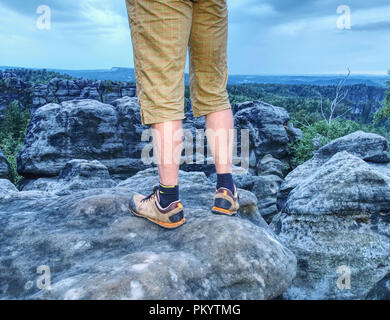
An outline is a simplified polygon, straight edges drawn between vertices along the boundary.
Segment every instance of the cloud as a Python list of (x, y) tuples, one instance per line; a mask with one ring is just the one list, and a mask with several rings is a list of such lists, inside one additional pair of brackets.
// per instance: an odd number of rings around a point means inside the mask
[(382, 21), (380, 22), (375, 22), (362, 25), (354, 25), (352, 29), (354, 31), (383, 31), (390, 30), (390, 21)]
[[(229, 13), (229, 68), (232, 73), (323, 73), (332, 70), (343, 70), (350, 65), (352, 70), (374, 70), (389, 69), (388, 54), (390, 50), (389, 27), (390, 5), (389, 0), (309, 0), (228, 0)], [(2, 17), (0, 21), (0, 49), (2, 53), (0, 64), (39, 67), (74, 68), (99, 68), (115, 66), (133, 66), (130, 35), (125, 4), (125, 0), (81, 0), (77, 1), (57, 0), (2, 0), (0, 6)], [(43, 31), (36, 29), (37, 9), (42, 3), (51, 7), (52, 29)], [(352, 30), (338, 30), (336, 26), (338, 15), (335, 10), (341, 4), (350, 6), (352, 14)]]

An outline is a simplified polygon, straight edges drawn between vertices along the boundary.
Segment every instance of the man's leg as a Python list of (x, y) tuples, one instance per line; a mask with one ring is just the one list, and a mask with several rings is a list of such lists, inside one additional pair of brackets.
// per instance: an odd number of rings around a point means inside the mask
[[(220, 177), (230, 176), (231, 181), (232, 162), (233, 130), (233, 118), (226, 88), (228, 76), (227, 61), (228, 10), (226, 0), (195, 1), (193, 8), (192, 26), (189, 45), (190, 49), (190, 80), (191, 98), (193, 105), (193, 112), (195, 116), (199, 116), (206, 115), (206, 122), (208, 143), (213, 154), (217, 173), (226, 175)], [(232, 181), (225, 186), (233, 190)]]
[(227, 63), (228, 10), (226, 0), (194, 1), (191, 35), (189, 44), (190, 48), (190, 85), (194, 116), (206, 115), (207, 137), (209, 146), (213, 153), (217, 174), (217, 189), (212, 212), (230, 215), (236, 214), (239, 206), (237, 192), (232, 179), (233, 120), (231, 108), (226, 88), (228, 76)]
[(206, 115), (206, 123), (208, 144), (213, 154), (217, 173), (220, 174), (232, 174), (232, 161), (233, 139), (233, 128), (234, 130), (233, 118), (231, 109), (225, 109), (225, 110), (214, 112)]
[(166, 207), (173, 202), (179, 200), (178, 173), (180, 161), (180, 157), (182, 152), (182, 120), (176, 120), (174, 121), (169, 121), (152, 125), (153, 133), (153, 139), (154, 147), (158, 164), (159, 176), (159, 198), (161, 206), (165, 208)]
[(132, 38), (138, 99), (140, 103), (142, 124), (152, 125), (154, 145), (158, 162), (160, 184), (149, 197), (135, 193), (130, 202), (130, 209), (135, 215), (140, 216), (167, 228), (174, 228), (182, 225), (185, 221), (183, 214), (182, 205), (178, 197), (178, 158), (181, 152), (181, 121), (184, 117), (184, 74), (187, 48), (190, 34), (192, 19), (192, 2), (188, 0), (126, 0)]

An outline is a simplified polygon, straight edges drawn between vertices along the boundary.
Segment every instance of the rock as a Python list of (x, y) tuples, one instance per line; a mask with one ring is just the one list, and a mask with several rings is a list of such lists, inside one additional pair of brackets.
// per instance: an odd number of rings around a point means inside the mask
[(77, 191), (95, 188), (107, 188), (115, 186), (117, 183), (113, 180), (110, 177), (107, 167), (96, 160), (91, 161), (78, 159), (75, 159), (68, 162), (60, 172), (58, 178), (40, 178), (35, 180), (31, 180), (21, 186), (21, 190), (27, 191), (32, 190), (38, 190), (50, 192), (53, 192), (58, 195), (63, 195), (72, 193)]
[(0, 196), (6, 194), (13, 192), (18, 192), (18, 190), (13, 183), (12, 183), (7, 179), (1, 179), (0, 177)]
[(0, 151), (0, 179), (11, 179), (12, 174), (11, 173), (11, 168), (9, 163), (1, 149)]
[(368, 165), (385, 175), (390, 176), (390, 163), (386, 160), (389, 156), (389, 144), (385, 138), (376, 134), (366, 133), (361, 131), (357, 131), (353, 133), (335, 140), (324, 146), (316, 152), (312, 159), (307, 161), (290, 172), (285, 178), (280, 190), (280, 194), (278, 200), (278, 207), (282, 208), (285, 204), (286, 199), (291, 190), (295, 188), (299, 184), (303, 183), (304, 180), (311, 177), (313, 172), (317, 170), (327, 161), (338, 152), (345, 151), (366, 161)]
[(99, 81), (82, 79), (72, 80), (53, 78), (48, 85), (42, 84), (35, 84), (32, 95), (33, 105), (32, 103), (31, 112), (33, 113), (40, 107), (49, 103), (59, 103), (76, 99), (93, 99), (104, 103), (111, 104), (116, 100), (126, 96), (131, 97), (136, 97), (136, 87), (134, 84), (126, 82), (106, 81)]
[(237, 105), (237, 111), (234, 116), (235, 126), (239, 129), (249, 129), (249, 148), (254, 151), (255, 159), (261, 159), (267, 154), (273, 155), (273, 157), (282, 161), (288, 161), (289, 153), (288, 143), (297, 140), (301, 135), (301, 130), (293, 128), (292, 124), (288, 125), (289, 116), (288, 112), (283, 108), (274, 106), (260, 101), (244, 102)]
[[(137, 98), (125, 97), (114, 101), (112, 105), (104, 104), (94, 100), (75, 100), (63, 102), (59, 104), (48, 104), (38, 109), (33, 115), (26, 137), (25, 144), (19, 153), (18, 162), (18, 170), (20, 174), (29, 179), (57, 176), (59, 172), (67, 161), (76, 158), (100, 161), (107, 166), (113, 179), (124, 179), (130, 176), (152, 164), (152, 157), (144, 158), (151, 153), (151, 131), (141, 124)], [(288, 124), (288, 113), (282, 108), (276, 107), (258, 102), (252, 102), (241, 106), (235, 117), (238, 131), (238, 153), (241, 153), (240, 147), (249, 144), (252, 149), (249, 160), (250, 168), (242, 160), (237, 162), (251, 174), (257, 171), (258, 160), (269, 154), (285, 163), (288, 158), (288, 143), (297, 138)], [(188, 119), (184, 123), (184, 127), (187, 131), (189, 137), (185, 140), (184, 147), (190, 146), (191, 154), (182, 158), (188, 160), (180, 166), (184, 171), (202, 171), (209, 175), (215, 172), (211, 154), (206, 152), (207, 147), (203, 134), (203, 139), (195, 140), (199, 129), (204, 129), (204, 117), (195, 119), (188, 115)], [(203, 144), (205, 162), (197, 161), (196, 155), (200, 153), (192, 153), (194, 143)], [(248, 141), (241, 139), (241, 130), (249, 127), (251, 135)], [(50, 85), (56, 88), (65, 85), (57, 80), (52, 80)], [(253, 185), (252, 181), (242, 181), (242, 187)], [(141, 154), (145, 147), (147, 152)], [(77, 83), (81, 88), (84, 84)], [(102, 82), (97, 89), (103, 86)]]
[(56, 177), (68, 161), (75, 159), (97, 160), (108, 167), (111, 176), (115, 179), (123, 179), (146, 167), (141, 159), (141, 152), (146, 143), (141, 141), (141, 134), (144, 128), (141, 124), (137, 98), (126, 97), (115, 101), (112, 106), (93, 100), (76, 100), (64, 102), (60, 104), (48, 104), (40, 108), (33, 114), (24, 143), (17, 157), (18, 171), (22, 176), (31, 179), (46, 177)]
[(280, 160), (276, 159), (271, 155), (267, 154), (258, 162), (257, 167), (257, 174), (260, 175), (274, 175), (279, 177), (282, 178), (285, 176), (286, 170), (287, 169), (285, 165)]
[[(283, 190), (288, 190), (281, 213), (274, 217), (271, 226), (282, 242), (294, 252), (298, 260), (298, 273), (293, 283), (283, 296), (287, 299), (364, 299), (370, 289), (390, 271), (390, 177), (386, 175), (358, 157), (345, 151), (336, 154), (322, 164), (314, 158), (303, 165), (304, 169), (298, 168), (291, 173), (283, 184)], [(338, 279), (350, 271), (351, 287), (343, 290), (338, 287)], [(303, 178), (298, 176), (303, 172)]]
[(388, 273), (385, 277), (378, 282), (369, 292), (366, 297), (366, 299), (375, 300), (390, 300), (390, 273)]
[(260, 214), (264, 217), (268, 217), (265, 219), (269, 222), (272, 218), (272, 217), (278, 213), (277, 202), (277, 197), (280, 186), (283, 180), (279, 177), (275, 175), (263, 175), (259, 176), (254, 176), (255, 181), (253, 186), (251, 190), (256, 196), (258, 200), (258, 207)]
[(357, 131), (346, 136), (336, 139), (319, 149), (314, 157), (325, 161), (327, 160), (335, 154), (341, 151), (346, 151), (366, 161), (381, 163), (386, 163), (390, 162), (389, 143), (385, 138), (379, 135), (371, 133), (367, 133), (362, 131)]
[[(42, 191), (22, 191), (0, 196), (0, 242), (0, 299), (272, 299), (286, 290), (295, 274), (296, 262), (294, 255), (278, 242), (268, 227), (253, 223), (244, 216), (230, 217), (213, 215), (205, 204), (209, 204), (213, 193), (212, 185), (202, 173), (180, 172), (183, 201), (186, 212), (187, 222), (184, 226), (174, 231), (165, 230), (143, 219), (129, 214), (128, 203), (134, 189), (147, 193), (153, 185), (142, 182), (156, 178), (153, 168), (139, 173), (123, 182), (115, 188), (91, 189), (60, 196)], [(36, 287), (37, 270), (40, 266), (44, 269), (50, 268), (50, 290), (41, 290)], [(256, 206), (254, 200), (247, 196), (243, 208)]]
[(32, 88), (31, 83), (23, 81), (11, 70), (4, 71), (4, 72), (0, 70), (0, 119), (2, 119), (4, 115), (6, 109), (13, 101), (17, 100), (20, 106), (24, 109), (28, 108), (31, 104), (32, 98)]
[(377, 214), (390, 212), (390, 178), (384, 175), (372, 168), (365, 162), (359, 158), (344, 151), (336, 154), (311, 175), (310, 177), (300, 183), (290, 193), (284, 211), (290, 214), (306, 215), (321, 214), (335, 214), (342, 215), (366, 213), (369, 214)]

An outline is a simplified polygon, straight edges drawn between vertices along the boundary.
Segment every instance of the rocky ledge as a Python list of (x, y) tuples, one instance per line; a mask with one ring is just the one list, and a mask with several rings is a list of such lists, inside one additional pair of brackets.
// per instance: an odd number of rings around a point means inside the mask
[[(289, 249), (282, 245), (258, 213), (256, 197), (248, 191), (241, 190), (241, 211), (237, 217), (215, 216), (210, 211), (214, 186), (202, 172), (180, 172), (181, 190), (188, 223), (175, 231), (165, 230), (141, 218), (133, 216), (128, 209), (129, 199), (133, 192), (148, 193), (157, 182), (156, 168), (142, 171), (116, 185), (102, 188), (102, 181), (110, 182), (108, 169), (96, 161), (74, 160), (62, 170), (56, 182), (52, 181), (49, 189), (46, 184), (37, 184), (28, 191), (19, 191), (7, 180), (0, 180), (0, 298), (18, 299), (271, 299), (280, 296), (289, 286), (296, 273), (296, 259)], [(38, 277), (37, 270), (38, 266), (47, 266), (51, 274), (51, 290), (41, 290), (35, 286)], [(64, 193), (65, 186), (73, 186)]]

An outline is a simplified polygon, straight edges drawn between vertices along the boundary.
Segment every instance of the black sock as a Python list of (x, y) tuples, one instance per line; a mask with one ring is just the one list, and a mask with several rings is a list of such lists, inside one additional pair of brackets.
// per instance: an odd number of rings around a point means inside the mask
[(179, 200), (179, 185), (171, 186), (164, 185), (160, 183), (159, 186), (159, 194), (160, 202), (159, 200), (160, 206), (164, 208), (168, 207), (171, 203), (176, 201)]
[(217, 189), (218, 189), (222, 187), (229, 189), (234, 195), (234, 184), (232, 174), (228, 173), (224, 174), (217, 174)]

